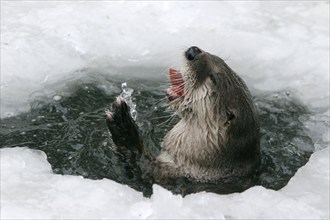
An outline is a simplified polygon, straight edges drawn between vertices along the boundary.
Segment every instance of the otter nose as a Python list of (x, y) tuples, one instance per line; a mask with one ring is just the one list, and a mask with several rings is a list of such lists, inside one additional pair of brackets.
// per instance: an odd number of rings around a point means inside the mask
[(195, 59), (196, 56), (200, 53), (201, 53), (201, 51), (198, 47), (194, 46), (190, 47), (185, 53), (185, 57), (189, 60), (191, 61)]

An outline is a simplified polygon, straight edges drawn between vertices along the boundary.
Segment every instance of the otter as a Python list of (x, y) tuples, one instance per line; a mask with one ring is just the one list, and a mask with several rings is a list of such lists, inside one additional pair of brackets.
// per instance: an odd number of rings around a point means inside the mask
[(162, 145), (162, 150), (158, 156), (151, 155), (144, 145), (139, 133), (138, 127), (129, 113), (129, 108), (123, 99), (119, 98), (112, 104), (113, 111), (106, 114), (106, 122), (115, 146), (114, 152), (126, 162), (130, 174), (142, 181), (147, 185), (158, 184), (174, 192), (184, 195), (200, 191), (209, 191), (224, 194), (243, 191), (255, 184), (260, 162), (259, 131), (259, 123), (254, 103), (249, 90), (244, 82), (222, 59), (195, 46), (192, 46), (184, 52), (185, 64), (181, 71), (173, 69), (169, 69), (171, 86), (167, 91), (169, 106), (175, 110), (180, 120), (165, 136)]

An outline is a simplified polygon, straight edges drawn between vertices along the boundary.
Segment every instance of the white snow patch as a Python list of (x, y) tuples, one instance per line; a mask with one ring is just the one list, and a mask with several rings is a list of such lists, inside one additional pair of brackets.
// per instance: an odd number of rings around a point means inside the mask
[[(274, 90), (292, 88), (301, 93), (302, 98), (312, 106), (329, 106), (329, 2), (282, 2), (245, 1), (223, 2), (189, 2), (185, 1), (153, 2), (97, 1), (87, 2), (61, 1), (57, 2), (23, 1), (1, 1), (1, 117), (9, 116), (29, 109), (29, 101), (39, 95), (53, 95), (51, 84), (65, 77), (69, 79), (73, 72), (85, 68), (111, 69), (110, 66), (150, 66), (167, 67), (180, 65), (183, 50), (194, 44), (225, 59), (231, 67), (244, 77), (253, 78), (248, 86), (262, 90)], [(157, 77), (163, 77), (160, 72)]]
[(313, 154), (307, 164), (298, 171), (285, 188), (278, 191), (266, 189), (260, 186), (253, 187), (242, 193), (237, 193), (226, 195), (221, 195), (203, 192), (189, 195), (184, 198), (179, 195), (174, 195), (170, 192), (157, 185), (153, 185), (154, 193), (150, 199), (144, 198), (142, 194), (128, 187), (107, 179), (97, 180), (91, 180), (76, 176), (70, 176), (53, 174), (50, 165), (47, 161), (44, 152), (27, 148), (6, 148), (0, 150), (1, 160), (1, 219), (99, 219), (103, 218), (148, 219), (223, 219), (227, 218), (254, 219), (329, 219), (329, 147)]

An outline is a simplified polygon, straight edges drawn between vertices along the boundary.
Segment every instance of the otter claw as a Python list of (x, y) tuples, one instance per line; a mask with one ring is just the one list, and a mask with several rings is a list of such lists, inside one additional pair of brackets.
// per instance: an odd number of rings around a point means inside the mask
[(115, 103), (114, 101), (112, 105), (112, 109), (114, 113), (115, 114), (119, 114), (119, 112), (129, 112), (129, 108), (127, 104), (123, 98), (119, 97), (117, 97)]
[(109, 128), (111, 131), (110, 127), (114, 127), (116, 125), (117, 129), (119, 127), (123, 127), (124, 130), (125, 125), (129, 119), (130, 117), (129, 108), (124, 99), (120, 97), (117, 97), (115, 101), (112, 103), (111, 110), (106, 112), (106, 120)]
[(113, 113), (110, 112), (106, 112), (106, 120), (112, 121), (113, 119)]
[(121, 97), (117, 96), (119, 97), (116, 97), (116, 102), (118, 105), (122, 105), (120, 104), (125, 103), (125, 100)]

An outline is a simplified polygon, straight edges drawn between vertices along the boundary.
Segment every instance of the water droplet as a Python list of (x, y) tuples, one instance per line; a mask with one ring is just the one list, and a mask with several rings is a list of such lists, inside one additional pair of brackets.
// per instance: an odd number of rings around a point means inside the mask
[(122, 94), (121, 92), (120, 96), (126, 103), (130, 108), (130, 113), (134, 121), (137, 117), (136, 104), (133, 102), (132, 97), (132, 93), (135, 91), (131, 88), (127, 87), (127, 83), (125, 82), (124, 81), (121, 85), (122, 90)]
[(58, 101), (62, 99), (62, 97), (58, 95), (55, 95), (53, 98), (54, 101)]
[(124, 92), (127, 88), (127, 83), (125, 82), (121, 84), (121, 87)]

